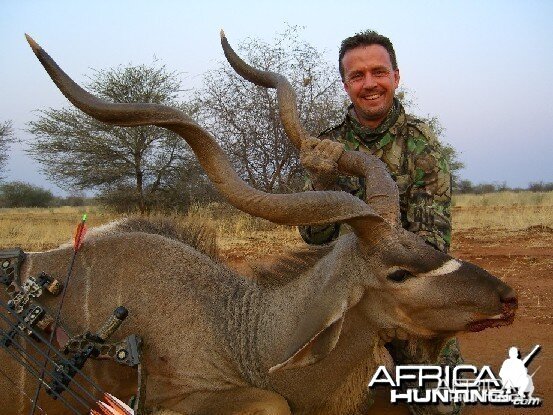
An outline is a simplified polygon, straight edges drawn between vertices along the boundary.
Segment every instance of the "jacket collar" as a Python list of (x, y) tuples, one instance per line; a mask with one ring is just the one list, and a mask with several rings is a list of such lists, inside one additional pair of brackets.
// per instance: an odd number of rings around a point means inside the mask
[(358, 137), (367, 144), (371, 144), (380, 139), (389, 129), (392, 134), (397, 134), (398, 124), (405, 124), (405, 112), (403, 107), (397, 98), (394, 98), (393, 104), (388, 114), (381, 124), (375, 128), (372, 128), (361, 125), (358, 121), (352, 103), (348, 108), (345, 120), (349, 130), (350, 128), (355, 134)]

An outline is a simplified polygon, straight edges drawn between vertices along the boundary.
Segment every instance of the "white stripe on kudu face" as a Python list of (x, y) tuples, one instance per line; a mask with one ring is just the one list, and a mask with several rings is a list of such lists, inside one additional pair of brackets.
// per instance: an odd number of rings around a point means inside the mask
[(418, 274), (419, 277), (432, 277), (444, 275), (449, 274), (457, 270), (462, 266), (462, 262), (455, 259), (450, 259), (450, 260), (441, 265), (439, 268), (426, 272), (427, 273)]

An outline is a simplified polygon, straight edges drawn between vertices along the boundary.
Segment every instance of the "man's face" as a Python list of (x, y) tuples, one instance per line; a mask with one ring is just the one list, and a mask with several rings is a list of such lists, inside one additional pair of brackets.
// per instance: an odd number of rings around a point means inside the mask
[(393, 70), (389, 54), (383, 46), (375, 44), (355, 48), (347, 51), (341, 60), (344, 71), (344, 87), (352, 102), (357, 116), (361, 124), (373, 128), (377, 127), (385, 118), (393, 104), (394, 94), (399, 82), (399, 70)]

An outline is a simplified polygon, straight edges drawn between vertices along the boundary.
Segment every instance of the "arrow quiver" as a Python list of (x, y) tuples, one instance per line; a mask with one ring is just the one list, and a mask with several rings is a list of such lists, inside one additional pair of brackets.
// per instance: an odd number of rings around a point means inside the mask
[[(71, 337), (63, 327), (57, 326), (56, 335), (61, 331), (61, 336), (57, 336), (60, 347), (57, 356), (48, 358), (53, 368), (49, 375), (44, 377), (44, 383), (48, 394), (54, 399), (58, 399), (70, 386), (76, 374), (80, 372), (88, 359), (110, 359), (120, 364), (136, 368), (138, 372), (137, 392), (132, 403), (136, 415), (143, 413), (146, 372), (141, 364), (142, 338), (133, 334), (118, 342), (109, 342), (110, 337), (114, 334), (128, 315), (127, 309), (120, 305), (95, 333), (88, 332)], [(0, 284), (5, 286), (9, 299), (6, 305), (2, 302), (1, 313), (6, 315), (1, 317), (4, 322), (8, 322), (9, 331), (0, 330), (0, 346), (6, 349), (21, 348), (19, 338), (28, 338), (37, 343), (46, 344), (47, 348), (58, 349), (47, 340), (55, 319), (37, 300), (46, 292), (53, 296), (60, 295), (63, 287), (59, 281), (44, 272), (35, 277), (29, 277), (22, 285), (20, 281), (20, 270), (26, 254), (19, 248), (0, 251)], [(60, 337), (67, 339), (60, 342)]]

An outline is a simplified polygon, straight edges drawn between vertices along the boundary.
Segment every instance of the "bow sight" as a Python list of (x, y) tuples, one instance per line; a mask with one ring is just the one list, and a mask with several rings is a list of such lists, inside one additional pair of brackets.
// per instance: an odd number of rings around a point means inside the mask
[[(133, 334), (118, 342), (107, 342), (129, 314), (124, 306), (116, 307), (113, 313), (95, 333), (88, 332), (72, 337), (63, 326), (54, 324), (55, 319), (47, 308), (38, 302), (45, 292), (52, 296), (59, 296), (63, 287), (59, 281), (44, 272), (35, 277), (30, 277), (21, 285), (19, 281), (19, 272), (26, 255), (20, 248), (7, 250), (0, 251), (0, 284), (5, 286), (9, 299), (6, 303), (0, 299), (0, 323), (7, 329), (0, 328), (0, 346), (44, 386), (48, 395), (61, 402), (75, 414), (83, 414), (82, 407), (88, 412), (105, 393), (102, 389), (81, 370), (89, 359), (111, 359), (118, 363), (138, 369), (138, 387), (134, 405), (135, 413), (140, 413), (144, 387), (144, 375), (140, 363), (142, 338)], [(37, 360), (36, 354), (46, 359), (46, 366)], [(59, 349), (51, 341), (57, 339)], [(81, 374), (78, 382), (74, 377)]]

